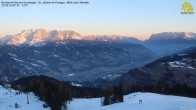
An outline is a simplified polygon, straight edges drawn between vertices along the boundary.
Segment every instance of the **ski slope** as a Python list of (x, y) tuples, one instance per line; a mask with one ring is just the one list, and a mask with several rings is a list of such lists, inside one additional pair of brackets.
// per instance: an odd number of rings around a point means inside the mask
[[(192, 98), (183, 97), (168, 95), (163, 95), (152, 93), (141, 93), (137, 92), (139, 93), (134, 93), (124, 96), (124, 102), (110, 105), (106, 106), (101, 106), (101, 98), (81, 99), (74, 99), (66, 106), (68, 106), (68, 110), (196, 110), (196, 99)], [(33, 93), (29, 93), (29, 100), (30, 104), (27, 104), (27, 95), (23, 93), (19, 95), (16, 95), (16, 93), (19, 92), (12, 89), (5, 89), (4, 87), (0, 86), (0, 110), (52, 110), (49, 108), (43, 108), (43, 106), (44, 102), (39, 100)], [(15, 103), (17, 103), (22, 107), (18, 108), (15, 108)], [(142, 104), (139, 104), (139, 100), (142, 100)]]
[[(125, 96), (124, 97), (124, 102), (116, 104), (105, 106), (101, 106), (101, 100), (100, 98), (86, 99), (75, 99), (69, 103), (68, 108), (69, 106), (68, 110), (196, 110), (196, 99), (192, 98), (182, 97), (177, 96), (163, 95), (152, 93), (135, 93)], [(139, 100), (142, 100), (142, 104), (139, 104)]]
[[(33, 93), (29, 93), (28, 97), (29, 99), (29, 104), (27, 104), (27, 95), (23, 93), (22, 93), (18, 95), (15, 94), (19, 91), (16, 91), (12, 89), (7, 89), (1, 86), (0, 87), (0, 110), (50, 110), (50, 108), (43, 108), (43, 106), (41, 106), (45, 103), (44, 102), (39, 100)], [(20, 108), (15, 108), (15, 103), (19, 104), (20, 106)]]

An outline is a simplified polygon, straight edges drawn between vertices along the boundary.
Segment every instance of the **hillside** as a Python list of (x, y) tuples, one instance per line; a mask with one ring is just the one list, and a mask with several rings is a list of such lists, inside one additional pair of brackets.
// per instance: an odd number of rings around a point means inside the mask
[(99, 42), (95, 41), (85, 41), (71, 40), (69, 41), (61, 41), (37, 46), (21, 45), (22, 46), (10, 45), (0, 46), (0, 80), (7, 81), (12, 81), (17, 79), (23, 77), (34, 75), (44, 75), (48, 76), (64, 81), (72, 81), (89, 82), (93, 82), (97, 79), (103, 77), (108, 77), (108, 75), (117, 76), (121, 75), (122, 71), (126, 70), (130, 68), (134, 68), (145, 64), (153, 59), (154, 53), (140, 44), (122, 43)]
[[(182, 96), (182, 93), (178, 93), (181, 91), (176, 91), (172, 93), (171, 91), (169, 92), (169, 88), (175, 90), (176, 86), (177, 86), (182, 89), (183, 88), (187, 88), (192, 89), (196, 87), (196, 81), (195, 83), (196, 75), (196, 48), (194, 47), (182, 51), (172, 55), (158, 59), (140, 68), (130, 70), (130, 71), (124, 74), (121, 78), (117, 79), (116, 82), (118, 81), (121, 82), (125, 89), (127, 89), (135, 85), (142, 87), (147, 86), (157, 86), (163, 93), (163, 91), (167, 92), (166, 91), (170, 94), (181, 94)], [(186, 90), (182, 90), (183, 92), (187, 91), (186, 95), (191, 95), (189, 96), (195, 97), (195, 93), (193, 93), (193, 90), (189, 92), (188, 93), (188, 89), (184, 89)], [(153, 87), (155, 92), (156, 87)]]

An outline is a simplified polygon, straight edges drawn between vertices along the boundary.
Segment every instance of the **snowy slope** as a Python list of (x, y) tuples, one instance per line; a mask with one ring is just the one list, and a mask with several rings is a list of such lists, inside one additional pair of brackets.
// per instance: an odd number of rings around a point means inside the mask
[[(16, 95), (16, 93), (19, 92), (11, 89), (5, 89), (4, 87), (0, 86), (0, 110), (13, 110), (17, 109), (18, 110), (50, 110), (50, 108), (43, 108), (43, 106), (41, 106), (45, 103), (41, 101), (32, 93), (31, 92), (28, 96), (29, 96), (29, 103), (31, 104), (27, 104), (27, 99), (27, 95), (23, 93), (19, 95)], [(15, 103), (17, 103), (22, 107), (20, 108), (15, 108)]]
[[(167, 95), (163, 95), (152, 93), (133, 93), (124, 97), (124, 101), (125, 102), (116, 104), (105, 106), (101, 106), (101, 98), (83, 99), (73, 99), (68, 106), (68, 110), (196, 110), (196, 99), (192, 98), (183, 97)], [(0, 87), (0, 110), (15, 110), (14, 105), (17, 102), (21, 107), (22, 108), (17, 108), (17, 110), (50, 110), (50, 108), (44, 108), (41, 106), (45, 103), (43, 102), (38, 100), (38, 98), (32, 93), (29, 94), (29, 98), (30, 104), (27, 104), (26, 99), (27, 98), (25, 94), (15, 95), (17, 91), (10, 89), (6, 89), (1, 86)], [(139, 100), (143, 100), (142, 104), (139, 104)]]
[[(125, 102), (116, 104), (105, 106), (101, 106), (101, 100), (100, 98), (88, 99), (74, 99), (73, 102), (72, 100), (68, 106), (68, 110), (196, 110), (196, 99), (192, 98), (182, 97), (177, 96), (163, 95), (152, 93), (134, 93), (124, 97), (124, 101)], [(142, 100), (142, 104), (139, 104), (139, 100)]]

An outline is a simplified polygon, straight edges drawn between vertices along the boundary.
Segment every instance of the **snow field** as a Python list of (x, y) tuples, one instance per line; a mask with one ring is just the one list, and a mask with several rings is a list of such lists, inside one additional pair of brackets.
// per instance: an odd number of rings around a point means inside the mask
[[(196, 110), (196, 99), (192, 98), (182, 97), (179, 96), (163, 95), (152, 93), (141, 93), (137, 92), (139, 93), (133, 93), (124, 97), (124, 102), (106, 106), (101, 106), (101, 98), (87, 99), (75, 99), (68, 104), (68, 110)], [(142, 100), (142, 104), (139, 104), (139, 100)]]
[[(27, 95), (23, 93), (22, 93), (18, 95), (15, 94), (19, 91), (16, 91), (12, 89), (5, 89), (4, 87), (0, 86), (0, 110), (50, 110), (50, 108), (43, 108), (43, 106), (41, 106), (45, 103), (44, 102), (39, 100), (33, 93), (29, 93), (28, 95), (29, 99), (29, 104), (27, 104)], [(22, 107), (18, 108), (15, 108), (15, 103), (17, 103)]]

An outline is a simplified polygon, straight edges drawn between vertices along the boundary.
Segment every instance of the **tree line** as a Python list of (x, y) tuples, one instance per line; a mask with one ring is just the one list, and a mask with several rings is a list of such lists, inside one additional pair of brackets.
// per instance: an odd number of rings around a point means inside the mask
[(123, 96), (123, 89), (121, 85), (120, 86), (108, 87), (108, 88), (104, 90), (104, 95), (103, 93), (104, 97), (102, 101), (102, 105), (104, 106), (116, 103), (123, 102), (124, 101)]
[(156, 83), (158, 84), (152, 85), (147, 85), (141, 86), (137, 85), (133, 85), (127, 90), (125, 94), (127, 94), (135, 92), (149, 92), (162, 94), (169, 95), (183, 96), (188, 97), (196, 98), (196, 88), (188, 86), (186, 83), (174, 83), (160, 82)]

